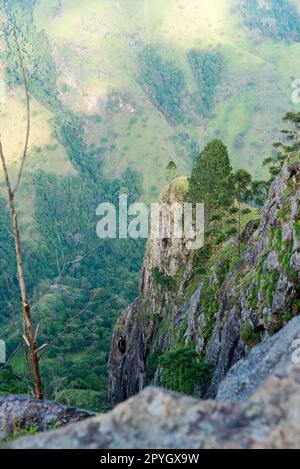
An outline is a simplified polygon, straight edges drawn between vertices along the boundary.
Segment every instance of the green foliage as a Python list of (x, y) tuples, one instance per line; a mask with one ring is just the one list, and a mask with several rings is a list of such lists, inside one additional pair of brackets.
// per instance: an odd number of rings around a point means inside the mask
[(295, 314), (291, 311), (289, 312), (285, 315), (283, 319), (284, 319), (285, 322), (288, 322), (292, 320), (295, 316)]
[(168, 182), (171, 183), (177, 176), (177, 166), (174, 161), (170, 161), (167, 166), (166, 169), (166, 174)]
[(294, 113), (290, 112), (285, 115), (284, 120), (286, 122), (289, 124), (289, 129), (284, 129), (280, 132), (284, 135), (285, 139), (286, 140), (275, 143), (274, 146), (276, 148), (276, 152), (275, 156), (267, 158), (264, 160), (263, 164), (269, 168), (270, 178), (269, 185), (280, 172), (287, 161), (292, 161), (294, 158), (299, 159), (300, 147), (299, 131), (300, 129), (300, 113)]
[(214, 106), (215, 95), (217, 87), (221, 79), (221, 75), (223, 67), (223, 63), (221, 55), (217, 52), (206, 52), (201, 50), (193, 49), (188, 54), (188, 60), (192, 69), (195, 80), (196, 80), (199, 92), (199, 96), (196, 96), (197, 109), (198, 113), (207, 117)]
[(107, 393), (104, 387), (102, 393), (91, 389), (65, 389), (57, 393), (56, 398), (57, 401), (63, 402), (70, 406), (87, 410), (93, 410), (97, 409), (101, 411), (101, 412), (105, 412), (109, 410), (107, 399)]
[[(121, 181), (110, 182), (99, 176), (95, 181), (84, 171), (76, 177), (59, 178), (39, 171), (32, 176), (26, 176), (27, 189), (35, 192), (35, 224), (40, 237), (32, 244), (24, 243), (26, 277), (32, 303), (38, 305), (34, 310), (34, 323), (40, 323), (39, 342), (51, 344), (41, 363), (46, 395), (50, 398), (60, 397), (66, 404), (71, 393), (74, 397), (74, 402), (99, 411), (106, 410), (107, 364), (112, 329), (120, 312), (136, 297), (139, 271), (145, 243), (128, 240), (99, 240), (95, 232), (96, 224), (95, 207), (104, 200), (117, 201), (118, 190), (130, 183), (131, 191), (130, 198), (135, 200), (141, 192), (139, 176), (128, 170)], [(0, 326), (0, 337), (6, 337), (9, 355), (16, 348), (15, 322), (9, 322), (9, 334), (6, 326), (10, 308), (14, 307), (16, 324), (20, 323), (19, 297), (15, 274), (14, 253), (6, 204), (0, 200), (3, 210), (0, 217), (1, 242), (3, 246), (1, 277), (0, 302), (6, 317), (3, 323), (3, 333)], [(74, 159), (78, 160), (78, 168), (81, 168), (81, 160), (84, 156), (75, 146), (72, 150)], [(26, 375), (24, 362), (20, 371)], [(60, 270), (65, 271), (59, 280)], [(23, 362), (22, 355), (18, 358)]]
[[(241, 229), (243, 225), (242, 214), (242, 202), (248, 201), (252, 196), (252, 180), (251, 175), (244, 170), (239, 170), (233, 174), (227, 150), (227, 149), (220, 140), (215, 140), (210, 143), (207, 146), (197, 159), (189, 182), (189, 188), (188, 197), (193, 202), (203, 202), (205, 207), (206, 237), (206, 246), (208, 237), (213, 239), (213, 244), (220, 245), (237, 234), (238, 244), (238, 257), (240, 257), (242, 248), (240, 239)], [(233, 206), (234, 201), (238, 201), (238, 208)], [(247, 213), (251, 213), (251, 209), (247, 208)], [(237, 220), (234, 216), (238, 214)]]
[(172, 119), (178, 122), (182, 121), (182, 116), (181, 105), (182, 97), (181, 95), (184, 88), (185, 82), (184, 76), (180, 69), (178, 69), (173, 61), (164, 61), (159, 55), (156, 49), (152, 46), (147, 46), (139, 53), (140, 69), (140, 80), (141, 84), (155, 106), (164, 114), (167, 119)]
[(259, 286), (265, 296), (267, 305), (271, 308), (274, 296), (274, 295), (276, 291), (277, 284), (279, 277), (279, 272), (276, 270), (270, 271), (266, 270), (262, 270), (262, 271), (259, 276), (259, 280), (260, 284)]
[(19, 299), (19, 293), (17, 279), (15, 275), (16, 267), (16, 262), (12, 261), (15, 257), (15, 250), (11, 233), (10, 226), (11, 223), (7, 205), (4, 199), (0, 198), (0, 250), (1, 254), (0, 259), (0, 308), (1, 312), (0, 319), (0, 328), (2, 323), (6, 322), (11, 313), (11, 308), (13, 307), (12, 298)]
[(189, 182), (189, 197), (192, 202), (200, 202), (205, 204), (206, 211), (209, 215), (213, 210), (224, 207), (229, 207), (232, 203), (232, 198), (230, 184), (231, 167), (227, 149), (225, 145), (219, 140), (212, 140), (205, 148), (196, 160)]
[(255, 207), (262, 207), (264, 204), (267, 197), (268, 192), (269, 188), (269, 184), (267, 181), (261, 180), (254, 180), (252, 181), (251, 194), (251, 201)]
[[(142, 192), (142, 181), (140, 175), (128, 168), (120, 180), (109, 181), (101, 174), (101, 147), (88, 146), (83, 134), (84, 122), (62, 106), (57, 97), (56, 72), (48, 40), (43, 31), (37, 31), (33, 19), (34, 2), (8, 0), (1, 4), (10, 20), (4, 27), (4, 38), (7, 46), (1, 56), (7, 65), (7, 83), (12, 86), (20, 82), (20, 71), (11, 26), (15, 24), (28, 79), (30, 93), (40, 102), (51, 110), (55, 116), (50, 123), (57, 138), (64, 148), (78, 175), (74, 177), (58, 177), (37, 170), (33, 175), (25, 174), (22, 187), (26, 195), (35, 194), (34, 224), (37, 235), (33, 242), (23, 241), (26, 276), (31, 304), (36, 305), (33, 310), (34, 324), (40, 323), (38, 343), (50, 343), (41, 363), (45, 393), (48, 398), (58, 398), (67, 403), (72, 395), (74, 404), (101, 411), (107, 408), (106, 396), (107, 386), (107, 364), (112, 329), (119, 314), (137, 295), (138, 276), (144, 248), (144, 242), (120, 240), (110, 241), (98, 239), (96, 235), (96, 208), (99, 203), (110, 201), (117, 205), (118, 193), (123, 186), (130, 188), (130, 203), (137, 200)], [(19, 292), (17, 280), (14, 247), (11, 234), (11, 226), (6, 202), (0, 198), (0, 307), (2, 312), (0, 320), (0, 336), (6, 339), (9, 356), (19, 344), (18, 328), (21, 318)], [(30, 381), (26, 369), (22, 351), (11, 361), (13, 372)], [(4, 392), (13, 392), (19, 389), (18, 382), (10, 380), (0, 390)]]
[(231, 189), (234, 197), (238, 203), (238, 224), (237, 222), (238, 227), (237, 231), (238, 257), (241, 258), (241, 223), (242, 209), (241, 204), (249, 201), (251, 196), (252, 182), (252, 178), (250, 174), (246, 171), (242, 169), (240, 169), (233, 174), (230, 179), (231, 184)]
[(291, 259), (293, 251), (293, 242), (289, 240), (286, 240), (286, 241), (282, 243), (281, 249), (279, 255), (279, 260), (283, 269), (286, 274), (287, 275), (288, 275), (292, 274), (291, 269)]
[(285, 222), (286, 219), (289, 215), (289, 211), (287, 207), (285, 207), (283, 208), (278, 210), (277, 215), (278, 219), (279, 219), (283, 222)]
[(152, 313), (151, 317), (151, 321), (155, 323), (159, 320), (159, 316), (158, 314), (154, 312), (155, 313)]
[(12, 394), (27, 394), (28, 390), (25, 383), (21, 381), (21, 379), (13, 373), (11, 367), (7, 366), (4, 368), (0, 368), (0, 396)]
[(150, 378), (151, 379), (153, 378), (157, 369), (159, 365), (159, 361), (161, 356), (161, 353), (159, 352), (152, 352), (148, 355), (146, 365), (146, 371), (148, 375)]
[[(41, 238), (37, 243), (35, 251), (31, 253), (28, 271), (32, 273), (29, 277), (33, 300), (39, 304), (35, 314), (35, 321), (40, 323), (40, 341), (45, 342), (54, 341), (42, 362), (42, 370), (47, 389), (47, 396), (58, 395), (68, 403), (71, 389), (76, 404), (82, 402), (89, 408), (96, 404), (95, 410), (105, 410), (106, 380), (106, 370), (112, 330), (119, 313), (137, 296), (137, 279), (143, 253), (144, 243), (130, 240), (99, 240), (95, 233), (95, 206), (103, 200), (115, 200), (117, 193), (124, 185), (124, 181), (110, 183), (103, 180), (99, 185), (81, 176), (69, 178), (58, 178), (38, 172), (30, 179), (36, 193), (35, 220)], [(68, 270), (57, 284), (58, 264), (62, 269), (66, 261)], [(139, 196), (132, 191), (132, 197)]]
[(241, 333), (241, 339), (245, 344), (246, 345), (250, 347), (253, 347), (258, 344), (261, 340), (260, 334), (254, 332), (252, 327), (250, 323), (246, 322), (243, 327), (243, 329)]
[(18, 422), (14, 424), (12, 429), (12, 433), (3, 440), (4, 443), (7, 444), (12, 441), (18, 438), (25, 436), (33, 436), (39, 433), (39, 429), (36, 425), (32, 424), (27, 428), (23, 428), (22, 422)]
[(292, 2), (284, 0), (273, 0), (270, 2), (263, 3), (258, 0), (246, 0), (241, 7), (243, 11), (243, 17), (246, 24), (250, 29), (257, 29), (266, 37), (281, 40), (289, 40), (299, 42), (300, 40), (300, 18), (297, 10)]
[[(203, 286), (201, 294), (201, 311), (203, 312), (205, 319), (205, 324), (202, 331), (202, 336), (206, 346), (209, 342), (215, 325), (215, 317), (219, 310), (219, 304), (222, 287), (227, 277), (228, 273), (234, 266), (238, 260), (236, 253), (235, 245), (232, 243), (227, 243), (223, 248), (218, 246), (219, 241), (219, 237), (215, 238), (214, 237), (209, 240), (212, 244), (211, 248), (214, 252), (217, 248), (217, 256), (211, 256), (204, 266), (203, 264), (202, 277)], [(211, 282), (211, 277), (212, 273), (211, 268), (213, 265), (217, 268), (214, 269), (214, 282)]]
[(244, 202), (245, 203), (249, 201), (251, 195), (252, 179), (251, 175), (247, 171), (240, 169), (233, 174), (230, 181), (231, 183), (231, 188), (233, 192), (235, 198), (240, 204)]
[(205, 318), (205, 326), (202, 331), (202, 336), (204, 340), (206, 345), (208, 344), (210, 339), (212, 335), (215, 324), (215, 316), (219, 309), (220, 285), (213, 286), (209, 284), (209, 280), (210, 279), (206, 278), (204, 284), (202, 304), (203, 311)]
[[(50, 343), (41, 363), (46, 397), (58, 398), (67, 403), (72, 395), (74, 404), (101, 411), (106, 409), (107, 364), (112, 328), (119, 314), (137, 295), (137, 281), (145, 242), (141, 242), (123, 241), (108, 242), (97, 238), (96, 229), (97, 219), (95, 213), (97, 205), (104, 201), (117, 202), (117, 194), (123, 186), (130, 188), (130, 202), (137, 200), (143, 191), (141, 177), (134, 171), (127, 169), (121, 180), (108, 181), (102, 174), (100, 163), (101, 159), (101, 147), (87, 145), (83, 133), (84, 122), (62, 106), (57, 97), (56, 72), (48, 40), (43, 31), (37, 31), (33, 19), (34, 2), (7, 0), (3, 6), (10, 20), (3, 31), (6, 44), (4, 59), (7, 65), (7, 81), (10, 86), (20, 82), (20, 71), (11, 26), (15, 24), (28, 79), (30, 93), (56, 115), (50, 123), (58, 140), (62, 144), (78, 173), (77, 177), (58, 177), (38, 171), (32, 175), (24, 174), (23, 186), (27, 194), (35, 194), (34, 223), (38, 235), (33, 243), (23, 242), (26, 275), (31, 303), (36, 305), (33, 311), (35, 325), (40, 322), (39, 343)], [(6, 339), (9, 354), (13, 352), (18, 344), (19, 338), (16, 334), (16, 328), (20, 323), (20, 303), (9, 218), (6, 203), (0, 199), (0, 246), (1, 250), (0, 271), (0, 305), (2, 313), (0, 321), (0, 336)], [(17, 370), (23, 378), (28, 379), (22, 351), (12, 361), (13, 371)], [(15, 320), (8, 322), (8, 316)]]
[(158, 267), (153, 267), (152, 270), (152, 275), (155, 283), (163, 290), (170, 290), (174, 288), (174, 281), (173, 277), (166, 275), (162, 274)]
[(281, 250), (282, 242), (282, 229), (280, 228), (276, 228), (274, 235), (274, 247), (275, 247), (277, 251), (279, 251)]
[(212, 370), (212, 366), (209, 364), (200, 360), (199, 356), (194, 349), (183, 347), (178, 348), (167, 352), (160, 356), (158, 364), (161, 370), (160, 379), (160, 385), (174, 391), (187, 394), (193, 394), (196, 385), (204, 385), (208, 383), (211, 377)]
[(297, 221), (294, 226), (296, 237), (300, 242), (300, 221)]
[(258, 299), (258, 295), (259, 287), (257, 281), (251, 277), (250, 284), (248, 289), (247, 292), (247, 303), (248, 307), (252, 309), (256, 309), (257, 307)]
[(18, 59), (18, 55), (12, 27), (17, 24), (17, 36), (25, 67), (28, 76), (29, 90), (37, 99), (47, 107), (54, 111), (60, 110), (61, 106), (57, 97), (56, 76), (56, 69), (54, 61), (51, 54), (51, 48), (47, 37), (44, 31), (37, 31), (33, 21), (32, 20), (33, 10), (36, 0), (25, 1), (7, 0), (1, 0), (0, 5), (3, 10), (7, 14), (8, 21), (4, 26), (4, 35), (6, 47), (1, 56), (7, 65), (6, 71), (8, 84), (11, 86), (22, 83), (22, 73)]

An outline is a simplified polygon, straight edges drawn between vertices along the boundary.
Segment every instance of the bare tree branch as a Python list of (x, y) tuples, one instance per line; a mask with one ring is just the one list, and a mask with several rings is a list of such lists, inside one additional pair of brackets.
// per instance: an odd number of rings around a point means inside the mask
[(16, 32), (15, 28), (13, 26), (13, 32), (16, 44), (18, 55), (18, 57), (21, 69), (23, 82), (25, 91), (26, 99), (26, 119), (27, 123), (26, 128), (26, 132), (24, 148), (20, 166), (17, 178), (17, 180), (12, 192), (15, 194), (18, 190), (24, 167), (27, 155), (28, 149), (31, 122), (30, 117), (30, 100), (28, 86), (23, 59), (20, 49), (19, 43)]
[(6, 183), (7, 189), (10, 194), (12, 194), (12, 191), (11, 184), (5, 158), (2, 145), (1, 136), (0, 134), (0, 156), (4, 174)]
[(16, 184), (12, 191), (12, 187), (3, 150), (2, 143), (0, 137), (0, 158), (6, 183), (10, 213), (12, 223), (17, 263), (18, 275), (18, 279), (22, 301), (23, 333), (23, 338), (29, 348), (29, 352), (31, 363), (31, 368), (28, 359), (27, 350), (25, 353), (28, 369), (32, 372), (34, 378), (35, 390), (35, 395), (37, 399), (43, 399), (43, 394), (39, 363), (36, 351), (37, 347), (33, 330), (32, 318), (30, 305), (28, 299), (27, 287), (23, 265), (23, 253), (18, 220), (18, 216), (15, 203), (15, 195), (20, 183), (27, 154), (30, 131), (30, 102), (28, 89), (28, 85), (25, 72), (24, 65), (15, 29), (13, 27), (13, 32), (16, 43), (19, 59), (23, 77), (26, 96), (27, 122), (25, 144)]

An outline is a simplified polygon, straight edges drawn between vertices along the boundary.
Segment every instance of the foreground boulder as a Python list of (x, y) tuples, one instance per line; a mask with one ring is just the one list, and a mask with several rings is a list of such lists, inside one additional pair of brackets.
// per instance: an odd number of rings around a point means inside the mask
[(156, 448), (168, 449), (234, 448), (300, 448), (300, 368), (291, 366), (285, 377), (271, 377), (264, 386), (250, 401), (239, 404), (235, 403), (220, 403), (213, 401), (204, 402), (151, 387), (145, 390), (137, 396), (118, 406), (111, 414), (98, 416), (59, 430), (17, 440), (12, 444), (10, 448), (29, 449), (132, 449), (140, 448), (147, 449)]
[[(146, 389), (139, 394), (115, 408), (110, 414), (97, 416), (55, 431), (28, 438), (22, 438), (12, 443), (11, 448), (97, 448), (101, 449), (152, 448), (193, 448), (300, 448), (300, 366), (297, 359), (300, 355), (295, 353), (294, 345), (299, 346), (300, 330), (300, 317), (293, 320), (281, 331), (270, 339), (254, 348), (248, 359), (242, 361), (235, 366), (222, 384), (218, 396), (220, 400), (230, 399), (236, 401), (248, 399), (240, 402), (201, 401), (152, 387)], [(48, 422), (47, 415), (53, 415), (56, 403), (40, 403), (40, 409), (35, 408), (37, 413), (41, 412), (44, 424)]]
[(3, 438), (12, 435), (17, 434), (21, 431), (28, 431), (31, 429), (42, 432), (51, 429), (55, 427), (59, 427), (85, 419), (94, 415), (94, 413), (65, 406), (55, 402), (49, 401), (38, 401), (22, 396), (14, 396), (0, 397), (0, 434)]
[(157, 388), (149, 387), (136, 396), (118, 406), (109, 414), (97, 416), (55, 431), (17, 440), (11, 444), (11, 448), (56, 449), (68, 448), (73, 449), (154, 449), (246, 448), (300, 448), (300, 366), (297, 362), (300, 357), (293, 346), (299, 346), (300, 332), (300, 318), (295, 318), (283, 330), (267, 341), (255, 347), (247, 360), (243, 360), (235, 366), (222, 384), (219, 393), (220, 400), (231, 399), (238, 402), (201, 401)]

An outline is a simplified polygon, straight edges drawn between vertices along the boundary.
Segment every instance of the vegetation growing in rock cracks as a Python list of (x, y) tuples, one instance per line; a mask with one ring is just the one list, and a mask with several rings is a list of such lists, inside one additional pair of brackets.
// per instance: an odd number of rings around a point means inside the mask
[(212, 372), (212, 366), (209, 364), (202, 361), (197, 353), (193, 348), (180, 347), (173, 350), (171, 350), (159, 356), (157, 364), (158, 370), (158, 384), (170, 390), (187, 394), (193, 394), (195, 390), (196, 385), (204, 385), (208, 383)]

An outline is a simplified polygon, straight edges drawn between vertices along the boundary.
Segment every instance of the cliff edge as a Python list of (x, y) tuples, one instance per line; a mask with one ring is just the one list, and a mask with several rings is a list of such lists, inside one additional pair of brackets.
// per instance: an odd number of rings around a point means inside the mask
[[(242, 252), (240, 259), (236, 255), (236, 239), (225, 236), (221, 243), (215, 243), (205, 269), (200, 270), (205, 255), (205, 246), (198, 252), (186, 250), (185, 241), (161, 240), (149, 241), (141, 276), (140, 296), (124, 313), (119, 320), (114, 332), (109, 363), (109, 378), (111, 399), (114, 404), (129, 398), (151, 383), (203, 397), (216, 397), (221, 382), (234, 364), (248, 355), (254, 346), (272, 336), (300, 312), (300, 160), (289, 162), (271, 185), (268, 197), (259, 217), (254, 209), (248, 216), (241, 234)], [(163, 200), (168, 203), (176, 200), (183, 203), (187, 188), (176, 192), (176, 182)], [(190, 369), (190, 375), (185, 371)], [(184, 387), (182, 381), (188, 384)]]

